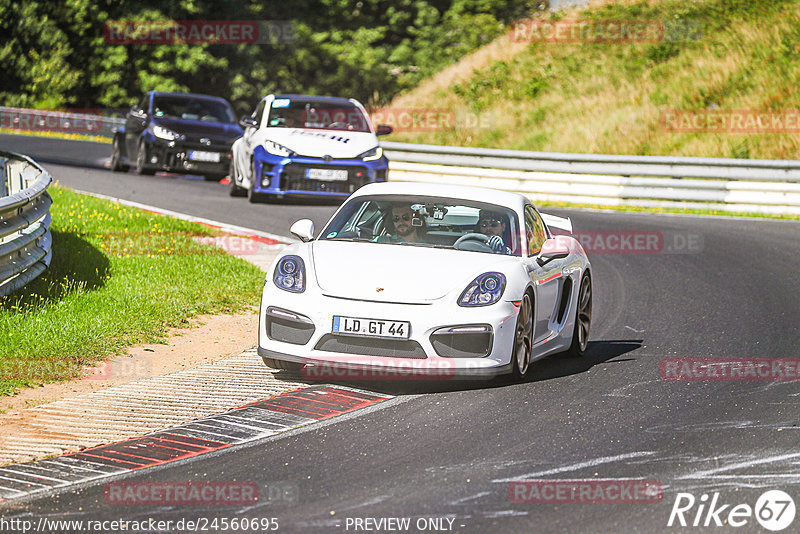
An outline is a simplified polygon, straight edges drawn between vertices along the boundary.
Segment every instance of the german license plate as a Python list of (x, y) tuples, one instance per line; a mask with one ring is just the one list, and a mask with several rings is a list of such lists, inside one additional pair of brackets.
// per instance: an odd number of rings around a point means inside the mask
[(348, 177), (348, 171), (345, 169), (326, 169), (310, 168), (306, 170), (306, 178), (314, 180), (335, 181), (347, 181)]
[(405, 339), (410, 338), (410, 322), (404, 321), (381, 320), (375, 319), (334, 316), (332, 332), (345, 335)]
[(189, 152), (189, 159), (193, 161), (210, 162), (218, 163), (220, 160), (220, 153), (216, 152), (198, 151), (193, 150)]

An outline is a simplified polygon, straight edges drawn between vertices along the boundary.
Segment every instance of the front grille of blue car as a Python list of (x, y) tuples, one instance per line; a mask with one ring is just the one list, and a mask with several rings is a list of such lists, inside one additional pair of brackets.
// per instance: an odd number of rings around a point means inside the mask
[[(280, 187), (284, 190), (289, 190), (336, 193), (351, 193), (369, 182), (369, 173), (365, 167), (355, 166), (347, 166), (325, 165), (317, 166), (304, 164), (290, 163), (285, 165), (281, 177)], [(348, 181), (325, 181), (306, 178), (306, 171), (310, 168), (318, 168), (348, 170)]]
[(413, 340), (387, 339), (325, 334), (317, 343), (314, 349), (339, 353), (381, 357), (391, 357), (421, 359), (427, 358), (425, 351), (419, 343)]

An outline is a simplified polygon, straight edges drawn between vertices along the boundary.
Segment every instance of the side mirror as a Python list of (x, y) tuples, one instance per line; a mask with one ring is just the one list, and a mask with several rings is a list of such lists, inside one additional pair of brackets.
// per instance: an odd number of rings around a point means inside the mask
[(540, 255), (537, 259), (537, 263), (542, 267), (553, 260), (565, 258), (569, 256), (569, 252), (559, 252), (557, 253), (553, 253), (545, 255)]
[(302, 219), (295, 222), (290, 229), (290, 233), (299, 239), (303, 242), (307, 242), (313, 240), (314, 230), (314, 223), (309, 219)]
[(548, 239), (544, 242), (542, 248), (536, 261), (541, 267), (552, 261), (558, 259), (562, 259), (568, 257), (570, 253), (570, 251), (564, 242), (557, 237)]
[(393, 128), (391, 126), (382, 124), (377, 126), (376, 133), (377, 136), (387, 135), (392, 133), (393, 132)]
[(249, 128), (247, 127), (258, 128), (258, 123), (253, 117), (245, 115), (241, 117), (239, 121), (239, 125), (243, 128)]

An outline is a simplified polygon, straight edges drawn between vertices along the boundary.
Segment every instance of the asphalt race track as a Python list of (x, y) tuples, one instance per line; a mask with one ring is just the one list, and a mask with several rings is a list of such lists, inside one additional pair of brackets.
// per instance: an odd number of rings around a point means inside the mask
[[(678, 532), (714, 530), (666, 525), (679, 492), (692, 493), (698, 503), (684, 515), (688, 524), (695, 520), (701, 500), (729, 505), (719, 516), (724, 522), (735, 505), (753, 506), (766, 490), (783, 490), (800, 502), (800, 417), (797, 412), (800, 389), (798, 381), (762, 380), (672, 381), (661, 379), (661, 360), (680, 358), (797, 358), (800, 345), (800, 223), (568, 210), (544, 210), (572, 217), (576, 232), (603, 238), (653, 232), (664, 238), (660, 250), (616, 251), (589, 250), (595, 291), (589, 354), (582, 360), (548, 359), (535, 365), (524, 384), (505, 381), (424, 383), (398, 382), (357, 383), (358, 387), (397, 396), (379, 405), (253, 443), (125, 475), (124, 482), (233, 481), (296, 487), (293, 502), (267, 501), (243, 506), (118, 506), (104, 501), (105, 482), (0, 506), (3, 518), (101, 519), (278, 518), (279, 532), (358, 532), (356, 519), (411, 518), (412, 531), (491, 532)], [(282, 235), (295, 218), (310, 217), (319, 225), (336, 208), (332, 205), (276, 204), (250, 205), (247, 200), (230, 198), (224, 185), (171, 176), (150, 177), (113, 173), (100, 167), (98, 147), (87, 145), (85, 166), (61, 165), (32, 152), (65, 187), (109, 195)], [(508, 493), (512, 480), (650, 480), (663, 485), (663, 499), (648, 503), (513, 503)], [(736, 532), (764, 532), (752, 515)], [(20, 151), (21, 142), (8, 136), (0, 136), (0, 146)], [(70, 145), (70, 157), (81, 156), (79, 143)], [(424, 520), (454, 518), (452, 525)], [(48, 140), (39, 150), (64, 142)]]
[(60, 184), (75, 190), (97, 193), (208, 219), (259, 230), (283, 236), (289, 236), (289, 228), (293, 222), (303, 217), (312, 219), (319, 230), (339, 205), (334, 203), (300, 204), (289, 202), (282, 204), (250, 204), (247, 199), (230, 197), (227, 186), (197, 177), (173, 175), (138, 176), (132, 170), (128, 173), (114, 173), (105, 167), (110, 156), (111, 144), (82, 142), (0, 134), (0, 149), (26, 154), (42, 164)]

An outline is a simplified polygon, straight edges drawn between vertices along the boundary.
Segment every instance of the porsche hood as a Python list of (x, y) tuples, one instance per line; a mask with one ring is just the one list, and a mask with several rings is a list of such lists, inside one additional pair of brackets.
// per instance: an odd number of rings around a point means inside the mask
[(455, 290), (460, 292), (478, 275), (488, 271), (502, 271), (505, 264), (515, 261), (510, 256), (432, 248), (422, 246), (332, 241), (321, 240), (312, 242), (310, 248), (313, 261), (314, 274), (308, 273), (309, 278), (315, 277), (323, 293), (331, 296), (373, 301), (404, 303), (423, 303), (440, 298)]

